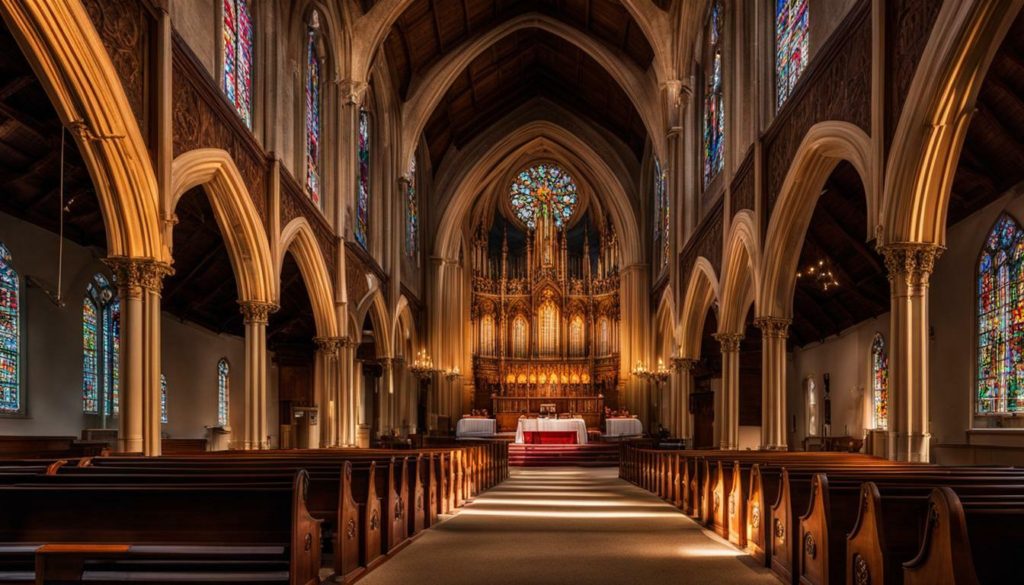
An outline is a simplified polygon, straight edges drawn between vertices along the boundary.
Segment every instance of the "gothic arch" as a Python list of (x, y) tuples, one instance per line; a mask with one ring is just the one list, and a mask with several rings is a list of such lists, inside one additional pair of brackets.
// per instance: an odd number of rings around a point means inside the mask
[(944, 245), (947, 209), (954, 175), (979, 91), (992, 59), (1024, 2), (1020, 0), (945, 0), (914, 76), (906, 101), (906, 105), (896, 128), (886, 167), (880, 243), (922, 243)]
[(609, 48), (587, 34), (554, 18), (538, 13), (529, 13), (511, 19), (476, 37), (465, 42), (448, 53), (420, 78), (421, 82), (412, 88), (410, 97), (402, 106), (402, 134), (399, 160), (408, 160), (415, 148), (423, 129), (435, 107), (458, 76), (479, 55), (507, 36), (524, 29), (538, 29), (562, 38), (575, 45), (599, 63), (619, 84), (628, 96), (642, 119), (655, 151), (661, 160), (667, 160), (664, 127), (656, 93), (648, 76), (617, 51)]
[[(413, 0), (378, 0), (370, 10), (355, 20), (352, 32), (352, 80), (359, 82), (366, 82), (373, 59), (377, 54), (394, 24), (404, 11), (412, 4)], [(648, 0), (623, 0), (622, 4), (636, 22), (654, 52), (652, 64), (655, 74), (656, 82), (660, 84), (665, 82), (664, 73), (672, 62), (666, 54), (666, 38), (671, 39), (673, 26), (667, 17), (661, 18), (664, 12)]]
[[(404, 339), (408, 339), (409, 345), (414, 353), (419, 344), (416, 327), (416, 323), (410, 308), (408, 299), (403, 294), (398, 302), (393, 325), (392, 339), (396, 340), (392, 354), (396, 356), (402, 354), (399, 349)], [(411, 365), (412, 360), (416, 358), (414, 354), (412, 355), (404, 355), (407, 365)]]
[(710, 262), (705, 257), (699, 257), (696, 261), (687, 281), (688, 285), (682, 311), (681, 320), (680, 357), (699, 359), (701, 351), (701, 343), (704, 323), (708, 310), (718, 302), (720, 295), (718, 279)]
[(298, 265), (312, 305), (318, 337), (336, 337), (338, 333), (330, 275), (315, 236), (306, 219), (301, 217), (292, 220), (282, 231), (280, 239), (280, 247), (276, 262), (276, 274), (275, 283), (280, 284), (280, 276), (286, 252), (291, 252)]
[(502, 171), (501, 162), (539, 146), (541, 141), (548, 150), (547, 157), (583, 170), (594, 184), (603, 185), (606, 197), (604, 204), (613, 220), (619, 239), (624, 266), (642, 263), (644, 256), (632, 195), (632, 185), (623, 184), (621, 172), (626, 167), (610, 168), (608, 159), (594, 150), (594, 146), (556, 123), (543, 120), (526, 123), (510, 131), (502, 129), (501, 140), (491, 141), (492, 131), (478, 138), (480, 144), (484, 145), (479, 157), (466, 158), (466, 166), (454, 170), (439, 183), (437, 192), (439, 204), (445, 211), (438, 224), (435, 239), (435, 256), (443, 258), (457, 258), (463, 239), (464, 220), (479, 193), (479, 187), (496, 179)]
[[(782, 185), (770, 218), (762, 258), (762, 270), (758, 308), (762, 316), (791, 318), (798, 253), (823, 186), (831, 172), (840, 161), (847, 160), (856, 169), (863, 183), (867, 200), (868, 226), (874, 225), (878, 207), (872, 179), (871, 141), (862, 130), (849, 123), (829, 121), (817, 124), (808, 131), (796, 153)], [(864, 234), (866, 241), (873, 234)]]
[[(189, 151), (175, 158), (171, 166), (171, 185), (167, 210), (173, 211), (184, 194), (194, 187), (202, 185), (208, 197), (230, 257), (238, 285), (238, 300), (272, 302), (276, 299), (276, 277), (269, 245), (262, 221), (254, 206), (247, 188), (234, 162), (226, 151), (209, 148)], [(173, 242), (168, 241), (168, 247), (173, 247)]]
[(674, 349), (678, 344), (678, 323), (675, 313), (674, 295), (671, 286), (666, 286), (661, 296), (655, 318), (655, 337), (654, 356), (665, 360), (666, 365), (670, 365), (669, 359), (674, 357)]
[(745, 327), (745, 319), (750, 306), (758, 296), (760, 259), (753, 213), (746, 209), (737, 213), (731, 223), (723, 256), (725, 257), (722, 274), (721, 320), (718, 331), (726, 333), (743, 334)]
[(391, 341), (391, 331), (390, 327), (391, 321), (388, 317), (387, 307), (383, 296), (379, 288), (375, 288), (362, 299), (355, 311), (355, 323), (362, 323), (368, 314), (373, 325), (378, 358), (393, 357), (393, 347)]
[(47, 93), (63, 125), (70, 129), (91, 176), (104, 219), (108, 256), (147, 258), (163, 261), (169, 260), (169, 254), (162, 241), (157, 196), (159, 191), (147, 148), (125, 93), (108, 54), (80, 0), (50, 0), (43, 2), (26, 2), (22, 0), (1, 0), (0, 10), (8, 26)]

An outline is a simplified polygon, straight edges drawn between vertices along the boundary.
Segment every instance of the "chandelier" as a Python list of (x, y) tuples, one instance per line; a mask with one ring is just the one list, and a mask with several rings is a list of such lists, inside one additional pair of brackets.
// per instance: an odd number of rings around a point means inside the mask
[(637, 361), (632, 373), (635, 376), (642, 379), (655, 382), (660, 384), (668, 380), (670, 372), (666, 367), (662, 359), (659, 358), (656, 370), (649, 370), (643, 361)]
[(438, 370), (434, 367), (432, 359), (424, 348), (418, 352), (415, 359), (409, 369), (411, 373), (423, 379), (425, 379)]
[(833, 272), (829, 258), (823, 258), (812, 264), (797, 272), (797, 279), (802, 280), (816, 286), (820, 287), (824, 292), (828, 292), (833, 289), (838, 288), (839, 283)]

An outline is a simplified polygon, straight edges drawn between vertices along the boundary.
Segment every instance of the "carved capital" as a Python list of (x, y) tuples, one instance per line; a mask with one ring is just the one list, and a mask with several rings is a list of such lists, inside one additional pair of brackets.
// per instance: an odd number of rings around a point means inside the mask
[(941, 256), (944, 248), (934, 244), (910, 243), (895, 243), (879, 247), (879, 252), (883, 255), (890, 283), (895, 284), (902, 282), (909, 286), (918, 286), (927, 285), (936, 260)]
[(672, 358), (672, 364), (675, 369), (685, 372), (689, 372), (695, 367), (698, 362), (697, 359), (678, 357), (674, 357), (676, 358)]
[(154, 292), (158, 294), (161, 290), (164, 277), (174, 274), (174, 270), (167, 264), (153, 259), (118, 257), (111, 257), (103, 261), (112, 271), (115, 283), (122, 295), (132, 298), (140, 298), (143, 292)]
[(729, 352), (739, 352), (740, 344), (744, 336), (740, 334), (724, 333), (717, 333), (712, 336), (719, 342), (722, 353)]
[(269, 315), (274, 312), (279, 308), (277, 304), (261, 301), (239, 301), (240, 308), (246, 324), (266, 324), (269, 319)]
[(788, 337), (788, 329), (791, 324), (791, 319), (787, 319), (775, 317), (764, 316), (754, 319), (754, 325), (761, 330), (764, 337), (769, 338), (780, 338), (784, 339)]
[(314, 341), (319, 352), (332, 356), (337, 355), (343, 346), (343, 338), (339, 337), (315, 337)]
[(341, 104), (346, 105), (361, 105), (364, 98), (368, 87), (367, 82), (351, 80), (342, 80), (339, 84)]

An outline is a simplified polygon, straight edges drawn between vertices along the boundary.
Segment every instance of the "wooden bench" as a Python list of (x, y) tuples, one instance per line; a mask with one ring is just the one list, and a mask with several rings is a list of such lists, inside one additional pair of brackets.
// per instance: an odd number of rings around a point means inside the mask
[[(216, 582), (235, 583), (261, 582), (309, 585), (319, 583), (320, 553), (320, 523), (309, 514), (306, 504), (308, 475), (299, 471), (293, 477), (250, 486), (240, 482), (228, 485), (194, 483), (182, 484), (55, 485), (56, 477), (39, 476), (46, 485), (0, 485), (0, 497), (5, 503), (0, 519), (0, 552), (9, 582), (41, 569), (44, 573), (33, 576), (38, 582), (96, 580), (107, 582)], [(51, 545), (84, 545), (63, 548)], [(100, 549), (94, 545), (117, 545)]]

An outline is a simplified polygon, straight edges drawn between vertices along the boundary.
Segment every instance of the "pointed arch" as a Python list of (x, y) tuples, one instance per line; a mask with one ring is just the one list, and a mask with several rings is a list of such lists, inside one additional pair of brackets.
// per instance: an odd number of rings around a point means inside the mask
[[(871, 140), (861, 129), (849, 123), (829, 121), (817, 124), (808, 131), (796, 153), (782, 185), (768, 225), (764, 249), (760, 296), (758, 309), (762, 316), (791, 318), (797, 267), (800, 249), (824, 183), (839, 162), (848, 161), (856, 170), (862, 181), (867, 201), (868, 216), (866, 226), (876, 225), (878, 205), (872, 179), (874, 170), (871, 161)], [(864, 234), (866, 241), (874, 234)]]
[(655, 346), (654, 354), (668, 362), (669, 358), (674, 357), (673, 351), (678, 345), (678, 323), (675, 313), (674, 295), (670, 284), (662, 292), (655, 316), (655, 340), (662, 342)]
[(753, 213), (748, 210), (742, 210), (732, 219), (724, 253), (724, 263), (722, 273), (721, 319), (719, 325), (720, 332), (739, 334), (744, 333), (746, 316), (752, 303), (757, 299), (760, 284), (759, 273), (760, 258)]
[(314, 233), (305, 218), (300, 217), (292, 220), (282, 231), (280, 239), (280, 249), (276, 263), (276, 274), (275, 283), (279, 285), (285, 254), (290, 252), (297, 263), (312, 306), (318, 337), (336, 337), (338, 333), (333, 298), (333, 290), (330, 280), (330, 274)]
[[(416, 321), (412, 313), (410, 305), (406, 295), (401, 295), (396, 309), (392, 332), (392, 337), (395, 341), (395, 345), (391, 354), (395, 356), (400, 355), (399, 348), (403, 339), (409, 339), (409, 346), (415, 351), (419, 344), (418, 333), (416, 327)], [(411, 360), (415, 358), (415, 355), (405, 355), (407, 361), (411, 366)]]
[(157, 196), (159, 191), (147, 148), (123, 88), (108, 54), (89, 16), (79, 0), (56, 0), (41, 2), (26, 2), (22, 0), (1, 0), (0, 12), (47, 93), (63, 125), (70, 129), (92, 179), (104, 220), (108, 256), (146, 258), (167, 261), (170, 256), (162, 241)]
[(197, 149), (181, 154), (172, 162), (168, 209), (175, 209), (182, 196), (191, 189), (201, 185), (208, 197), (226, 246), (238, 287), (238, 297), (240, 301), (274, 302), (277, 297), (276, 276), (269, 245), (262, 221), (235, 163), (227, 152), (219, 149)]
[(880, 244), (905, 243), (922, 243), (944, 245), (946, 236), (946, 218), (953, 181), (963, 144), (975, 107), (977, 96), (991, 62), (1024, 2), (1020, 0), (944, 0), (908, 92), (905, 108), (897, 124), (886, 166)]
[(468, 40), (451, 51), (420, 77), (421, 82), (412, 88), (409, 99), (401, 106), (402, 134), (399, 160), (409, 160), (432, 113), (449, 88), (475, 58), (509, 35), (524, 29), (536, 29), (558, 36), (576, 46), (602, 66), (618, 83), (629, 98), (644, 124), (656, 155), (662, 160), (668, 160), (665, 136), (662, 112), (658, 105), (657, 89), (650, 78), (618, 50), (610, 48), (588, 34), (552, 17), (539, 13), (528, 13), (507, 20), (483, 34)]
[(356, 323), (361, 323), (369, 316), (374, 329), (378, 358), (393, 357), (393, 349), (391, 331), (386, 303), (379, 288), (373, 288), (361, 301), (355, 310)]
[(704, 324), (708, 310), (717, 304), (720, 297), (719, 284), (714, 268), (706, 258), (698, 257), (688, 278), (688, 284), (681, 317), (680, 356), (693, 359), (699, 359), (701, 352), (701, 343)]

